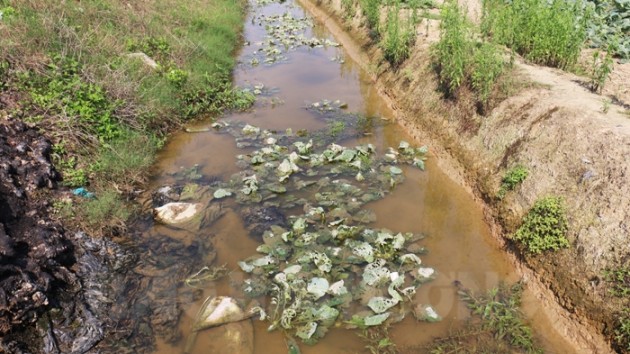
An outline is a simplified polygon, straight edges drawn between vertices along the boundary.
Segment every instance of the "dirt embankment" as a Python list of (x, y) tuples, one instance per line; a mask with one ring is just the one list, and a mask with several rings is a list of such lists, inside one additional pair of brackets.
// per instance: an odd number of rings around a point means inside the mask
[[(575, 343), (574, 350), (588, 353), (613, 351), (607, 339), (612, 338), (616, 318), (623, 307), (621, 301), (608, 295), (603, 273), (605, 269), (627, 264), (630, 257), (630, 118), (627, 113), (630, 102), (630, 65), (617, 63), (602, 97), (586, 89), (587, 79), (556, 70), (532, 65), (517, 60), (513, 79), (517, 93), (502, 102), (484, 117), (474, 114), (475, 108), (459, 102), (444, 101), (437, 89), (437, 79), (430, 65), (430, 45), (439, 38), (438, 21), (426, 19), (418, 26), (418, 37), (410, 58), (398, 68), (391, 68), (383, 58), (377, 45), (370, 38), (357, 9), (350, 18), (343, 12), (340, 0), (319, 1), (303, 0), (320, 20), (331, 22), (329, 27), (337, 27), (340, 40), (350, 53), (373, 77), (374, 83), (390, 101), (401, 123), (420, 139), (435, 141), (444, 148), (434, 150), (442, 166), (471, 189), (487, 209), (489, 222), (494, 225), (498, 241), (506, 247), (525, 277), (530, 279), (546, 308), (561, 324), (567, 337)], [(536, 257), (523, 254), (504, 237), (514, 231), (536, 199), (548, 195), (560, 196), (564, 199), (570, 224), (569, 237), (571, 248)], [(497, 196), (501, 178), (507, 169), (518, 163), (528, 167), (529, 176), (521, 186), (501, 200)]]

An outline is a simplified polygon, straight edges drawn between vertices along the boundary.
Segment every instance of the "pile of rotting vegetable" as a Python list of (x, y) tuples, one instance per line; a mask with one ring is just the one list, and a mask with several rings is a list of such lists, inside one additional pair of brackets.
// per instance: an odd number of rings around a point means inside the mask
[[(276, 133), (243, 123), (222, 122), (212, 124), (218, 132), (231, 134), (236, 138), (237, 146), (250, 151), (237, 157), (241, 171), (225, 182), (214, 184), (209, 192), (214, 200), (236, 198), (247, 225), (252, 208), (291, 215), (277, 218), (280, 224), (257, 225), (249, 230), (263, 231), (261, 244), (256, 250), (260, 253), (238, 263), (247, 278), (242, 284), (244, 295), (253, 299), (268, 296), (271, 300), (265, 308), (256, 308), (261, 320), (269, 321), (269, 330), (281, 329), (291, 338), (296, 337), (310, 345), (323, 338), (330, 326), (345, 323), (348, 328), (376, 326), (401, 321), (411, 310), (410, 302), (418, 287), (435, 276), (434, 269), (422, 265), (420, 255), (425, 251), (420, 242), (423, 235), (368, 228), (377, 217), (370, 210), (363, 208), (367, 203), (383, 198), (404, 180), (403, 164), (423, 169), (427, 147), (414, 147), (403, 141), (395, 148), (391, 147), (381, 156), (371, 144), (347, 147), (331, 142), (338, 139), (323, 131), (295, 135), (290, 132)], [(441, 319), (430, 305), (419, 305), (413, 311), (418, 320), (435, 321)], [(348, 125), (357, 127), (358, 115), (346, 115)], [(336, 108), (315, 111), (325, 114), (334, 111), (339, 119), (340, 110)], [(316, 103), (309, 108), (322, 106)]]
[(115, 272), (124, 269), (134, 259), (115, 243), (101, 239), (94, 239), (82, 233), (72, 234), (66, 231), (59, 222), (50, 216), (50, 205), (48, 198), (55, 188), (60, 176), (53, 167), (50, 156), (52, 144), (39, 130), (19, 121), (8, 119), (0, 122), (0, 353), (83, 353), (92, 349), (103, 337), (107, 329), (114, 325), (109, 312), (111, 305), (111, 290), (105, 283), (121, 276)]

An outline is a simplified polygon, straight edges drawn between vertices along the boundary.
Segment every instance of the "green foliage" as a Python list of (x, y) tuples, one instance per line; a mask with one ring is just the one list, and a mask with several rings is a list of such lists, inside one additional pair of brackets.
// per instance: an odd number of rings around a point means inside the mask
[(483, 5), (483, 12), (481, 28), (483, 33), (497, 43), (506, 45), (533, 62), (545, 65), (564, 69), (571, 68), (576, 62), (586, 39), (586, 29), (588, 14), (582, 0), (516, 0), (508, 2), (504, 0), (484, 0)]
[(16, 11), (15, 10), (13, 7), (10, 6), (0, 7), (0, 21), (6, 20), (7, 19), (14, 15)]
[(142, 52), (146, 54), (151, 57), (161, 58), (165, 58), (169, 56), (171, 51), (171, 47), (169, 43), (163, 38), (145, 37), (140, 40), (128, 39), (126, 43), (126, 49), (131, 52)]
[(460, 86), (465, 83), (467, 65), (469, 61), (472, 43), (470, 26), (464, 14), (455, 1), (449, 1), (443, 5), (441, 13), (442, 20), (440, 26), (441, 31), (440, 35), (440, 39), (436, 46), (436, 50), (437, 64), (440, 77), (440, 82), (444, 90), (447, 95), (453, 95)]
[(100, 147), (95, 162), (91, 164), (91, 170), (99, 176), (106, 176), (107, 179), (115, 181), (120, 187), (127, 187), (139, 181), (143, 180), (143, 175), (153, 162), (158, 145), (158, 139), (133, 131), (125, 131), (118, 138)]
[(525, 217), (522, 224), (512, 237), (515, 240), (523, 244), (528, 252), (534, 254), (539, 254), (544, 251), (556, 250), (570, 246), (566, 236), (568, 229), (568, 225), (561, 199), (556, 197), (546, 197), (536, 201), (532, 208)]
[(409, 57), (411, 50), (416, 38), (415, 25), (416, 25), (415, 16), (408, 18), (402, 22), (400, 18), (400, 3), (396, 0), (393, 5), (390, 5), (388, 11), (385, 35), (381, 44), (384, 54), (385, 59), (389, 61), (392, 66), (396, 67)]
[(516, 186), (522, 183), (528, 176), (529, 172), (525, 166), (521, 165), (516, 165), (509, 169), (506, 173), (502, 179), (500, 188), (498, 196), (501, 198), (509, 191), (514, 190)]
[(610, 45), (605, 53), (601, 53), (600, 51), (593, 52), (593, 59), (591, 69), (592, 70), (591, 75), (590, 85), (593, 92), (597, 92), (601, 93), (603, 89), (605, 83), (613, 69), (613, 62), (612, 55), (613, 47), (614, 46)]
[(354, 0), (342, 0), (341, 2), (341, 6), (343, 10), (346, 17), (350, 17), (354, 15)]
[(381, 0), (359, 0), (361, 7), (366, 18), (368, 28), (370, 29), (373, 37), (377, 38), (380, 33), (380, 10)]
[(467, 289), (463, 289), (458, 292), (472, 313), (471, 321), (463, 328), (453, 332), (445, 337), (436, 339), (426, 352), (435, 353), (513, 353), (517, 352), (536, 353), (542, 353), (533, 336), (531, 328), (524, 322), (522, 313), (520, 311), (523, 284), (519, 282), (511, 286), (500, 285), (484, 294), (476, 294)]
[(179, 89), (181, 89), (187, 81), (189, 76), (189, 75), (186, 71), (179, 69), (171, 69), (167, 71), (166, 75), (166, 79), (175, 87)]
[(33, 105), (49, 114), (64, 115), (67, 119), (60, 119), (56, 124), (63, 124), (64, 128), (76, 129), (96, 136), (99, 141), (107, 141), (119, 136), (121, 128), (115, 117), (116, 103), (108, 98), (104, 89), (100, 86), (84, 81), (80, 75), (80, 65), (74, 58), (56, 56), (54, 62), (48, 65), (46, 73), (40, 76), (33, 75), (35, 79), (28, 80), (25, 84), (29, 88)]
[(480, 44), (479, 44), (473, 52), (473, 67), (471, 75), (472, 87), (477, 93), (480, 100), (483, 104), (487, 103), (494, 88), (495, 84), (503, 72), (505, 66), (505, 62), (501, 54), (498, 50), (496, 46), (490, 43), (485, 42)]
[(617, 325), (614, 331), (614, 336), (615, 344), (622, 350), (626, 351), (630, 351), (630, 311), (626, 310), (617, 318)]
[(630, 1), (626, 0), (595, 0), (588, 3), (594, 7), (593, 15), (589, 19), (587, 32), (591, 47), (602, 48), (606, 48), (612, 43), (613, 45), (611, 53), (620, 57), (626, 60), (630, 60), (630, 36), (627, 35), (630, 33)]
[(217, 114), (225, 110), (246, 110), (255, 102), (255, 95), (248, 91), (233, 88), (231, 82), (220, 77), (206, 75), (205, 85), (193, 86), (182, 91), (180, 95), (180, 110), (185, 117), (193, 117), (202, 114)]
[(464, 85), (470, 87), (476, 94), (477, 100), (485, 109), (497, 82), (504, 72), (507, 65), (499, 49), (495, 44), (484, 42), (477, 42), (471, 25), (464, 14), (455, 1), (449, 1), (442, 7), (441, 18), (442, 16), (440, 39), (435, 48), (434, 63), (440, 77), (441, 90), (448, 96), (455, 96), (459, 88)]
[(60, 170), (63, 178), (63, 185), (73, 188), (86, 186), (88, 183), (88, 175), (84, 168), (77, 168), (77, 159), (74, 155), (64, 160), (60, 160), (55, 163), (56, 167)]
[(604, 277), (606, 281), (610, 284), (609, 291), (613, 296), (620, 297), (626, 297), (630, 296), (630, 266), (626, 266), (615, 269), (607, 269), (604, 273)]

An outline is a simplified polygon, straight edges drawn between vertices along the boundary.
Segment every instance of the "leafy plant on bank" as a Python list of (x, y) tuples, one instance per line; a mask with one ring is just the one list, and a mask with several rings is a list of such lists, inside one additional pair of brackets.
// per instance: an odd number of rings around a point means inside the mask
[(615, 343), (621, 350), (626, 352), (630, 352), (630, 311), (626, 309), (619, 315), (617, 319), (617, 323), (616, 327), (614, 331), (614, 337)]
[(540, 64), (564, 69), (571, 68), (576, 62), (585, 42), (587, 34), (587, 22), (590, 13), (582, 0), (516, 0), (508, 2), (504, 0), (484, 0), (481, 28), (483, 34), (495, 42), (511, 48), (532, 62)]
[(525, 166), (521, 165), (516, 165), (508, 170), (502, 179), (500, 189), (498, 195), (500, 199), (504, 197), (507, 192), (513, 190), (526, 179), (529, 174), (528, 170)]
[(606, 51), (602, 53), (598, 50), (593, 53), (591, 71), (592, 69), (591, 75), (590, 86), (592, 91), (595, 92), (601, 93), (605, 84), (605, 83), (613, 69), (613, 46), (609, 45)]
[(604, 273), (604, 277), (606, 281), (610, 284), (609, 291), (613, 296), (620, 297), (625, 297), (630, 296), (630, 266), (626, 266), (613, 269), (607, 269)]
[(441, 16), (442, 20), (440, 26), (441, 30), (440, 39), (434, 48), (434, 64), (439, 75), (441, 88), (447, 97), (455, 97), (460, 87), (467, 86), (476, 93), (476, 97), (480, 104), (485, 107), (489, 100), (498, 80), (503, 74), (507, 65), (499, 49), (495, 44), (486, 42), (479, 42), (474, 34), (472, 26), (468, 21), (464, 13), (455, 1), (448, 1), (442, 8)]
[(386, 27), (385, 36), (381, 44), (385, 58), (392, 66), (396, 67), (406, 60), (409, 56), (416, 37), (415, 27), (417, 22), (416, 17), (416, 8), (413, 9), (413, 15), (404, 20), (400, 19), (400, 2), (396, 0), (389, 4)]
[(99, 85), (87, 82), (80, 77), (80, 65), (75, 58), (56, 56), (43, 75), (37, 75), (29, 72), (22, 81), (29, 91), (32, 102), (36, 110), (43, 111), (48, 115), (53, 114), (61, 117), (55, 123), (59, 129), (76, 130), (82, 132), (83, 137), (94, 135), (101, 142), (108, 141), (119, 136), (121, 127), (115, 116), (115, 111), (118, 104), (108, 98), (104, 89)]
[(522, 244), (529, 253), (536, 254), (551, 250), (555, 251), (564, 248), (569, 247), (569, 242), (566, 236), (568, 229), (568, 224), (565, 213), (564, 207), (560, 198), (551, 196), (537, 200), (525, 217), (522, 224), (513, 235), (512, 238)]
[(359, 2), (366, 20), (367, 27), (370, 29), (371, 36), (374, 38), (378, 38), (380, 34), (380, 10), (381, 0), (359, 0)]

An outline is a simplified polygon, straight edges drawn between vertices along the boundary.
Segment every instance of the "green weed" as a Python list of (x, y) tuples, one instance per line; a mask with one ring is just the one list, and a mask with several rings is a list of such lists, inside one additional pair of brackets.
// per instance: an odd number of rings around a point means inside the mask
[(556, 0), (516, 0), (508, 2), (503, 0), (484, 0), (481, 28), (483, 33), (497, 43), (508, 46), (531, 61), (540, 64), (564, 69), (571, 68), (576, 62), (586, 39), (586, 29), (588, 14), (582, 1)]
[(612, 53), (613, 47), (609, 46), (606, 52), (602, 53), (599, 50), (593, 53), (591, 69), (591, 74), (590, 87), (593, 92), (601, 93), (605, 84), (605, 83), (613, 69), (613, 64)]
[(81, 202), (77, 212), (87, 224), (89, 227), (98, 227), (102, 226), (104, 220), (108, 220), (108, 224), (113, 225), (123, 225), (131, 216), (134, 210), (125, 201), (121, 199), (120, 195), (114, 191), (107, 190), (99, 193), (98, 192), (96, 197), (92, 199), (88, 199)]
[(508, 170), (502, 179), (500, 189), (498, 195), (500, 199), (504, 197), (507, 192), (514, 190), (516, 186), (520, 184), (526, 179), (529, 174), (528, 170), (525, 166), (521, 165), (516, 165)]
[(95, 135), (100, 142), (110, 140), (118, 136), (120, 132), (120, 126), (115, 117), (115, 111), (118, 105), (108, 98), (105, 91), (101, 86), (87, 82), (80, 76), (81, 65), (73, 58), (57, 56), (53, 63), (49, 64), (45, 74), (40, 76), (30, 75), (36, 79), (24, 82), (30, 91), (32, 103), (37, 110), (44, 111), (49, 115), (54, 114), (59, 116), (55, 124), (62, 125), (61, 129), (71, 129)]
[(626, 310), (617, 318), (617, 325), (614, 331), (614, 337), (615, 343), (621, 350), (626, 351), (630, 351), (630, 311)]
[(630, 296), (630, 266), (626, 266), (615, 269), (608, 269), (604, 271), (604, 278), (606, 282), (610, 284), (609, 291), (613, 296), (620, 297), (625, 297)]
[(463, 289), (458, 292), (472, 313), (472, 318), (464, 328), (451, 332), (448, 336), (436, 339), (425, 351), (433, 354), (442, 353), (512, 353), (516, 352), (537, 353), (542, 353), (533, 336), (531, 328), (525, 323), (520, 309), (523, 284), (519, 282), (511, 286), (501, 284), (496, 288), (490, 290), (486, 293), (476, 294), (469, 290)]
[(460, 87), (467, 86), (475, 92), (478, 105), (483, 107), (482, 111), (487, 111), (490, 98), (498, 80), (503, 74), (507, 65), (498, 47), (491, 43), (477, 41), (472, 25), (468, 21), (465, 14), (459, 7), (455, 1), (449, 1), (443, 6), (441, 14), (442, 21), (440, 25), (441, 31), (439, 42), (435, 45), (434, 63), (440, 78), (441, 89), (447, 97), (455, 97)]
[(476, 46), (473, 56), (473, 67), (471, 75), (472, 87), (477, 93), (479, 99), (483, 105), (487, 105), (489, 99), (497, 81), (502, 74), (506, 64), (501, 54), (496, 46), (490, 43), (485, 42)]
[(437, 65), (440, 77), (440, 82), (446, 94), (450, 96), (454, 94), (461, 85), (465, 83), (467, 66), (470, 56), (472, 42), (470, 33), (471, 31), (470, 26), (464, 14), (455, 1), (450, 1), (444, 4), (441, 13), (442, 21), (440, 25), (441, 32), (439, 41), (436, 46)]
[(522, 244), (529, 253), (534, 254), (539, 254), (544, 251), (555, 250), (569, 246), (569, 242), (566, 236), (568, 229), (568, 225), (564, 208), (560, 199), (556, 197), (546, 197), (536, 201), (534, 205), (525, 217), (522, 224), (513, 235), (512, 238)]
[[(409, 57), (411, 50), (416, 38), (415, 26), (416, 24), (415, 15), (402, 22), (400, 18), (400, 1), (396, 1), (389, 6), (385, 33), (381, 46), (385, 58), (392, 66), (396, 67)], [(414, 15), (416, 10), (414, 9)]]
[(370, 30), (373, 38), (378, 38), (380, 34), (380, 10), (381, 0), (359, 0), (360, 5), (366, 18), (366, 22), (367, 26)]
[(345, 130), (346, 126), (345, 122), (343, 121), (337, 121), (330, 123), (328, 126), (328, 134), (333, 137), (337, 137), (339, 135)]

